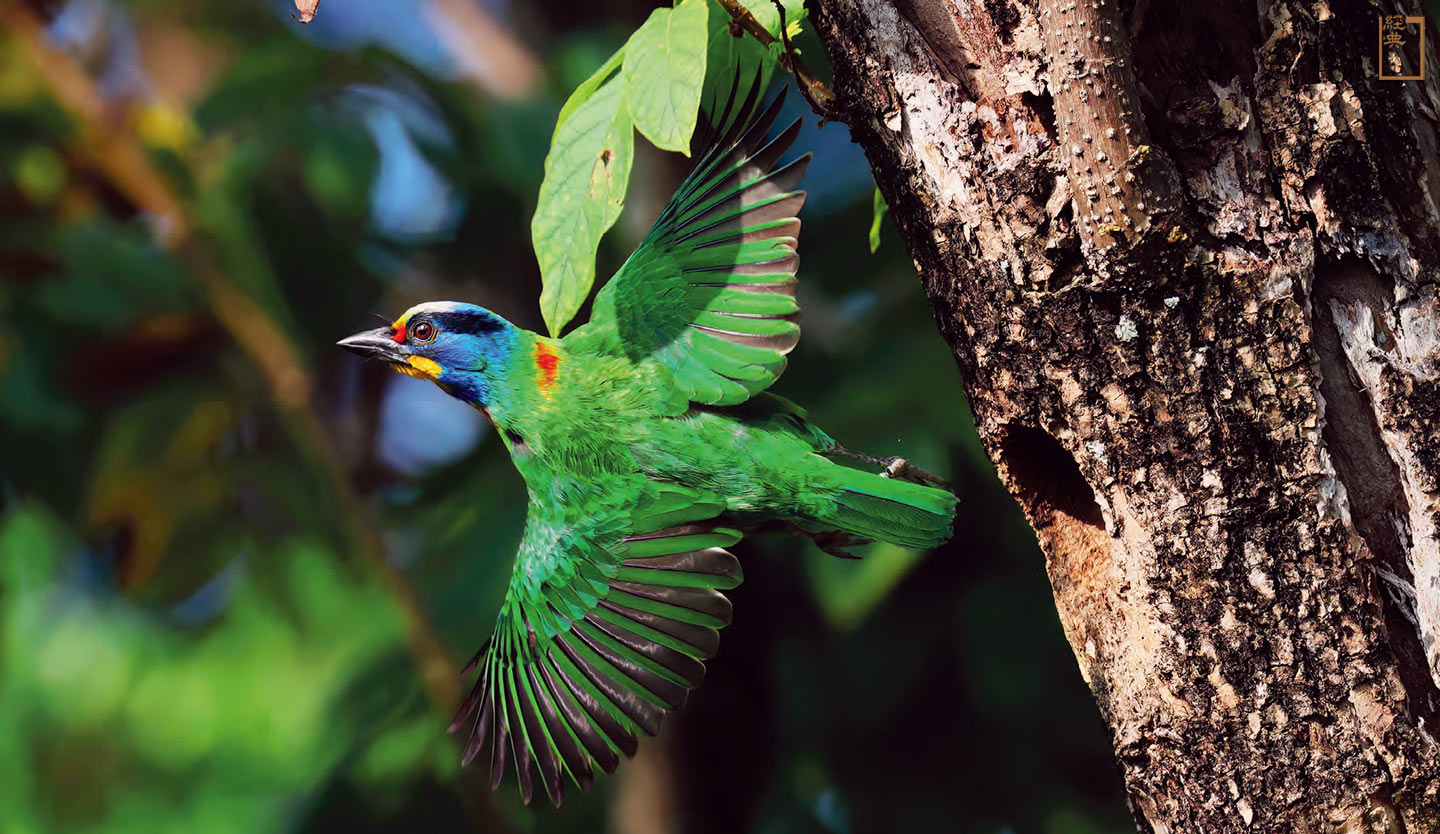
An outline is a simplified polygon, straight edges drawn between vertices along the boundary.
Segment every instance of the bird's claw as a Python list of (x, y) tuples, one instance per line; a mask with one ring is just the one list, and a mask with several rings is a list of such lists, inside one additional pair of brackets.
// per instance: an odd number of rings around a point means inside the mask
[(817, 531), (810, 530), (792, 522), (785, 522), (783, 526), (788, 532), (808, 538), (821, 550), (829, 555), (847, 559), (860, 559), (861, 557), (850, 552), (846, 548), (874, 543), (873, 540), (862, 538), (839, 530)]
[(903, 480), (930, 485), (954, 493), (953, 487), (943, 479), (933, 473), (911, 464), (903, 458), (899, 457), (882, 458), (842, 447), (837, 444), (824, 453), (830, 455), (844, 457), (882, 468), (881, 477)]
[(873, 540), (862, 538), (840, 531), (827, 531), (819, 533), (807, 533), (818, 548), (829, 555), (840, 558), (857, 560), (862, 558), (846, 549), (846, 548), (871, 544)]
[(883, 461), (885, 469), (881, 476), (891, 478), (932, 485), (953, 493), (951, 485), (940, 477), (926, 470), (908, 463), (903, 457), (893, 457)]

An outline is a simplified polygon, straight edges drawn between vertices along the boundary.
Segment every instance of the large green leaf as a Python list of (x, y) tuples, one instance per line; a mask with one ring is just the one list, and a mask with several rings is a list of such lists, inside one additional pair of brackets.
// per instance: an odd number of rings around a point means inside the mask
[(623, 45), (599, 68), (585, 81), (578, 86), (563, 105), (557, 117), (554, 136), (558, 136), (560, 129), (576, 109), (590, 100), (603, 83), (611, 77), (620, 67), (627, 49)]
[(595, 256), (601, 236), (617, 221), (624, 203), (633, 155), (633, 129), (629, 111), (625, 104), (626, 84), (623, 76), (616, 76), (601, 86), (563, 122), (555, 136), (545, 164), (545, 174), (531, 226), (533, 242), (542, 275), (541, 311), (551, 335), (557, 335), (579, 310), (590, 291), (595, 275)]
[(708, 0), (683, 0), (672, 9), (660, 8), (655, 10), (627, 44), (623, 72), (626, 81), (628, 106), (636, 128), (657, 147), (688, 154), (690, 139), (696, 124), (701, 94), (706, 75)]

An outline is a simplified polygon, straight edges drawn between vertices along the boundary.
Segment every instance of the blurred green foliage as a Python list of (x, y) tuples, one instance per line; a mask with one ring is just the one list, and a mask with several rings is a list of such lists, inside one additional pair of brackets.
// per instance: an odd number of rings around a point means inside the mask
[[(952, 360), (899, 244), (871, 255), (874, 183), (841, 124), (818, 130), (796, 95), (786, 105), (809, 122), (798, 149), (816, 151), (801, 245), (805, 337), (777, 391), (806, 405), (817, 422), (852, 448), (906, 456), (958, 483), (963, 498), (955, 543), (928, 555), (877, 545), (862, 562), (837, 561), (793, 539), (757, 539), (738, 550), (748, 575), (705, 685), (644, 755), (660, 767), (629, 766), (559, 810), (521, 807), (512, 784), (491, 796), (483, 772), (461, 772), (414, 629), (433, 631), (455, 672), (489, 632), (523, 523), (524, 486), (477, 416), (426, 384), (384, 373), (333, 350), (334, 340), (426, 298), (473, 300), (538, 330), (541, 281), (529, 233), (560, 105), (653, 13), (646, 2), (485, 4), (501, 35), (530, 53), (542, 70), (521, 95), (500, 92), (456, 55), (494, 44), (441, 13), (447, 4), (327, 0), (309, 28), (292, 21), (284, 3), (72, 0), (44, 20), (47, 36), (93, 84), (93, 114), (82, 118), (59, 98), (26, 33), (6, 27), (0, 45), (0, 832), (246, 831), (644, 831), (648, 811), (678, 832), (942, 831), (1080, 833), (1129, 831), (1104, 731), (1060, 633), (1033, 538), (979, 450)], [(639, 144), (616, 228), (598, 244), (597, 275), (609, 275), (635, 244), (685, 171), (686, 159)], [(104, 155), (110, 135), (139, 136), (142, 164), (178, 196), (190, 236), (179, 250), (159, 244), (175, 224), (136, 197)], [(216, 300), (207, 269), (242, 291), (268, 336), (249, 345), (236, 332), (256, 323)], [(708, 49), (760, 61), (758, 46), (730, 36), (719, 7), (708, 6)], [(295, 359), (279, 383), (265, 372), (261, 354), (277, 345)], [(798, 44), (813, 67), (824, 59), (818, 42), (803, 34)], [(757, 17), (779, 25), (772, 5), (756, 3)], [(372, 538), (385, 566), (364, 555)]]
[[(296, 791), (320, 786), (344, 759), (350, 759), (355, 779), (379, 782), (407, 776), (423, 763), (442, 766), (453, 757), (438, 755), (438, 722), (428, 715), (398, 721), (407, 702), (350, 691), (355, 680), (375, 679), (374, 670), (405, 674), (403, 659), (396, 657), (400, 623), (381, 592), (347, 575), (320, 544), (298, 539), (281, 544), (283, 567), (273, 591), (238, 573), (231, 578), (225, 616), (203, 631), (186, 630), (149, 615), (122, 598), (66, 583), (62, 574), (76, 545), (58, 521), (41, 509), (25, 506), (12, 511), (0, 532), (0, 571), (6, 592), (0, 604), (6, 686), (0, 692), (0, 761), (31, 766), (8, 768), (0, 795), (8, 831), (88, 830), (129, 831), (250, 831), (283, 829)], [(382, 744), (367, 737), (376, 720), (394, 721)]]

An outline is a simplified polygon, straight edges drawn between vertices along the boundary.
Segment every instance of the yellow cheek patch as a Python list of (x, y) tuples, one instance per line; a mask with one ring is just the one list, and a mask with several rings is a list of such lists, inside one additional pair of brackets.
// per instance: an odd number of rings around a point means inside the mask
[(424, 357), (412, 356), (407, 359), (407, 365), (396, 365), (395, 369), (400, 373), (420, 379), (437, 380), (443, 372), (443, 368), (435, 361)]

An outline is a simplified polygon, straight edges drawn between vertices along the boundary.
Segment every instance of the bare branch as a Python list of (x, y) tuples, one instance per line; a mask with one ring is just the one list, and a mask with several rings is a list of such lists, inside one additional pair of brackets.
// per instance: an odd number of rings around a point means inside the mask
[(739, 37), (741, 31), (748, 33), (768, 50), (779, 39), (784, 50), (779, 60), (780, 65), (795, 77), (800, 91), (815, 112), (825, 121), (844, 121), (835, 107), (836, 99), (834, 92), (808, 69), (790, 43), (786, 29), (786, 17), (784, 9), (779, 0), (774, 0), (780, 14), (780, 38), (778, 39), (763, 26), (739, 0), (716, 0), (719, 4), (732, 18), (731, 30)]

